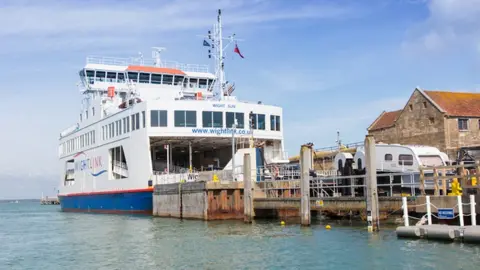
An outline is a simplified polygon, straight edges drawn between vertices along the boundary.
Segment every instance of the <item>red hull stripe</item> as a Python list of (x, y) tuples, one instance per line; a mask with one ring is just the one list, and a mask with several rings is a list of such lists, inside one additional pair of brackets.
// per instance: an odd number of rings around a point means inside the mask
[(104, 191), (92, 192), (74, 193), (58, 195), (58, 197), (62, 197), (79, 196), (95, 195), (112, 194), (130, 193), (147, 192), (153, 192), (153, 188), (146, 188), (142, 189), (136, 189), (124, 190)]
[(116, 210), (96, 209), (83, 209), (69, 208), (65, 208), (61, 210), (65, 212), (70, 212), (89, 213), (93, 213), (112, 214), (137, 214), (152, 215), (152, 211), (150, 210)]

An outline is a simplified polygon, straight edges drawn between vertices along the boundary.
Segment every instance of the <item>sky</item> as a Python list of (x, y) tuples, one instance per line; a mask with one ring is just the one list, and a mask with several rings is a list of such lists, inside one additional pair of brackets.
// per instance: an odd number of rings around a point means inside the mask
[(59, 181), (57, 155), (58, 133), (75, 123), (80, 109), (80, 96), (77, 86), (78, 72), (85, 64), (86, 55), (130, 57), (142, 52), (144, 56), (150, 56), (152, 46), (167, 47), (162, 58), (185, 63), (213, 64), (208, 58), (199, 35), (206, 33), (215, 21), (217, 8), (222, 10), (225, 34), (234, 33), (245, 41), (237, 43), (245, 58), (241, 59), (229, 49), (226, 58), (226, 79), (235, 82), (238, 99), (258, 101), (283, 107), (285, 147), (290, 155), (296, 155), (302, 143), (313, 142), (315, 147), (334, 146), (338, 130), (344, 143), (363, 141), (367, 128), (383, 110), (402, 109), (415, 87), (429, 90), (480, 91), (480, 0), (304, 0), (288, 1), (266, 0), (141, 0), (73, 1), (1, 0), (0, 5), (0, 77), (2, 128), (0, 134), (0, 199), (39, 198), (41, 193), (52, 194)]

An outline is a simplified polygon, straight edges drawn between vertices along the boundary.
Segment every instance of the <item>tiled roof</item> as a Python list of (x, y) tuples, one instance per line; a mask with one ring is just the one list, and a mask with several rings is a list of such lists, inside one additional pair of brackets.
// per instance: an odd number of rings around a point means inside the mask
[(369, 129), (370, 130), (377, 130), (390, 127), (393, 126), (395, 122), (398, 118), (402, 111), (403, 110), (396, 110), (398, 111), (384, 112), (382, 113), (372, 125)]
[(480, 93), (469, 93), (457, 92), (435, 91), (429, 91), (425, 90), (424, 93), (438, 105), (446, 114), (450, 116), (462, 117), (480, 117)]

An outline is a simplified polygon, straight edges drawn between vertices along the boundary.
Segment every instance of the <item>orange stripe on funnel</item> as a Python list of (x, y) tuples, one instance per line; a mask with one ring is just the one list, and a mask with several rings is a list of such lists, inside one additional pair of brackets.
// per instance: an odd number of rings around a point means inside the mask
[(159, 73), (163, 74), (180, 75), (187, 75), (182, 71), (177, 69), (169, 68), (156, 67), (146, 66), (136, 66), (130, 65), (132, 66), (128, 66), (127, 71), (133, 71), (151, 73)]

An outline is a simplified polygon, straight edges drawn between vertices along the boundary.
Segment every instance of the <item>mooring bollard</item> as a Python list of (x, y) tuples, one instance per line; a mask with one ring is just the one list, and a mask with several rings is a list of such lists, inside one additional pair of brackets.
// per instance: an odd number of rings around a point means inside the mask
[(244, 154), (243, 171), (244, 177), (243, 175), (244, 189), (244, 222), (249, 223), (251, 223), (253, 219), (254, 214), (253, 197), (253, 192), (251, 174), (251, 158), (249, 153)]
[(311, 145), (302, 145), (301, 148), (300, 155), (301, 181), (300, 185), (301, 199), (301, 224), (304, 226), (309, 226), (311, 222), (310, 203), (310, 170), (312, 167), (312, 149)]
[(366, 169), (366, 173), (365, 177), (367, 190), (366, 204), (367, 208), (367, 219), (368, 231), (379, 231), (379, 214), (378, 201), (377, 182), (376, 165), (375, 140), (373, 136), (367, 135), (365, 139), (365, 147)]

